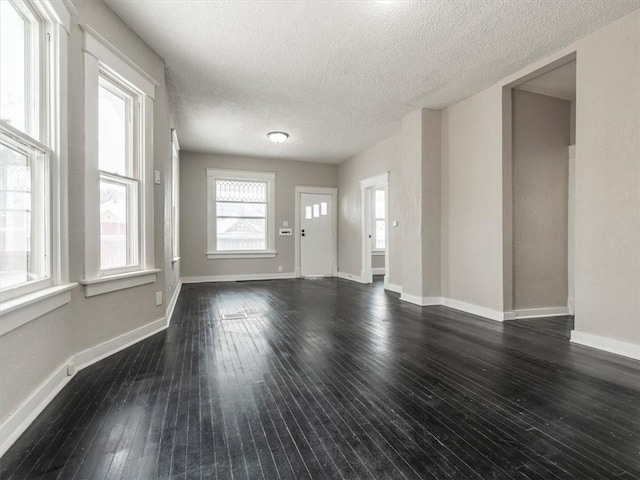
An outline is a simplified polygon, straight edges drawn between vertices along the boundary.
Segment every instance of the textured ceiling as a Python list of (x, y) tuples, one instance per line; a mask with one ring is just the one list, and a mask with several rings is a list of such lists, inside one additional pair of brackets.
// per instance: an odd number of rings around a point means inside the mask
[(545, 95), (571, 101), (576, 99), (576, 62), (572, 61), (515, 87), (517, 89)]
[[(640, 0), (452, 0), (376, 2), (372, 1), (203, 1), (105, 0), (108, 5), (166, 61), (169, 89), (182, 148), (188, 150), (338, 163), (395, 130), (402, 116), (419, 107), (441, 108), (462, 99), (639, 7)], [(265, 133), (281, 129), (292, 134), (288, 142), (278, 145), (269, 142)]]

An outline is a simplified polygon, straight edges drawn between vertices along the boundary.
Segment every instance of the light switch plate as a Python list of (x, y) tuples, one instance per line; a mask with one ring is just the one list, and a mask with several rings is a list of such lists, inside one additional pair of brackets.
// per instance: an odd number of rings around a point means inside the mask
[(285, 221), (282, 222), (282, 226), (284, 227), (288, 227), (289, 226), (289, 222), (285, 220)]
[(393, 227), (397, 227), (398, 225), (398, 221), (393, 221), (392, 224)]
[(154, 170), (154, 182), (156, 185), (160, 185), (161, 183), (161, 172), (158, 170)]

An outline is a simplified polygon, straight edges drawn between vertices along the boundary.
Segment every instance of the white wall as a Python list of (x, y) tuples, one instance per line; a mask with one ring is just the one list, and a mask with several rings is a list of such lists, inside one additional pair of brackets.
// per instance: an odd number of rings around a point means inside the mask
[[(107, 341), (164, 317), (166, 305), (155, 307), (155, 291), (166, 291), (164, 270), (155, 283), (85, 299), (81, 286), (72, 291), (72, 302), (0, 337), (0, 361), (5, 366), (0, 373), (0, 388), (2, 395), (0, 406), (0, 421), (5, 423), (40, 385), (74, 354)], [(92, 2), (75, 2), (79, 16), (72, 19), (68, 54), (69, 110), (69, 235), (70, 281), (77, 282), (83, 278), (84, 258), (84, 69), (83, 34), (79, 25), (84, 24), (92, 27), (157, 81), (154, 109), (154, 168), (162, 171), (164, 186), (155, 187), (154, 206), (156, 267), (163, 268), (170, 251), (165, 251), (165, 224), (164, 195), (170, 181), (169, 157), (169, 113), (167, 108), (163, 61), (102, 3)]]
[(513, 306), (515, 310), (551, 307), (567, 307), (568, 294), (568, 147), (570, 139), (570, 101), (518, 90), (513, 90), (513, 281)]
[(282, 273), (295, 273), (295, 236), (276, 236), (277, 258), (255, 259), (222, 259), (208, 260), (205, 255), (207, 251), (207, 195), (206, 168), (210, 167), (228, 169), (276, 172), (275, 189), (276, 230), (282, 226), (282, 222), (286, 220), (292, 229), (295, 225), (295, 197), (294, 190), (296, 185), (334, 187), (338, 186), (337, 165), (262, 158), (241, 157), (185, 152), (181, 152), (180, 169), (181, 197), (180, 201), (181, 219), (181, 268), (183, 278), (222, 275), (265, 274), (278, 274), (278, 266), (282, 266)]
[[(389, 188), (388, 195), (390, 222), (402, 219), (402, 200), (400, 148), (400, 134), (397, 132), (338, 165), (339, 197), (338, 239), (339, 271), (359, 277), (361, 272), (362, 247), (361, 242), (361, 196), (360, 181), (389, 171)], [(389, 227), (389, 245), (387, 251), (389, 258), (389, 284), (402, 285), (402, 232), (400, 227)]]
[(494, 86), (442, 111), (442, 293), (444, 297), (501, 312), (503, 308), (502, 172), (502, 92), (500, 86)]
[(577, 59), (576, 142), (576, 208), (575, 273), (576, 331), (636, 345), (640, 344), (640, 182), (640, 25), (640, 11), (636, 11), (558, 52), (508, 77), (502, 81), (448, 108), (443, 111), (443, 296), (501, 311), (508, 295), (503, 280), (503, 266), (510, 268), (502, 259), (504, 222), (502, 206), (504, 175), (510, 174), (503, 166), (503, 143), (511, 131), (503, 130), (503, 89), (552, 63), (575, 54)]
[(576, 157), (575, 280), (576, 330), (640, 345), (640, 10), (633, 13), (585, 38), (577, 43)]

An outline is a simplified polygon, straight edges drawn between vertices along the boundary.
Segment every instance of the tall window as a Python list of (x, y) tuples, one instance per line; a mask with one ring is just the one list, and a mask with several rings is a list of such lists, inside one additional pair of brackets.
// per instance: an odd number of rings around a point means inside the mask
[(52, 152), (50, 148), (48, 109), (48, 93), (43, 87), (47, 84), (49, 72), (46, 36), (46, 24), (31, 4), (19, 1), (0, 1), (0, 233), (0, 290), (2, 300), (7, 300), (51, 285), (51, 199), (50, 165)]
[(153, 228), (153, 104), (156, 82), (133, 62), (88, 28), (85, 32), (84, 78), (85, 86), (85, 276), (81, 283), (85, 286), (85, 296), (91, 296), (154, 282), (158, 271), (154, 267)]
[(383, 251), (386, 247), (385, 240), (386, 220), (385, 216), (386, 208), (386, 193), (384, 189), (373, 189), (374, 203), (374, 210), (373, 208), (374, 218), (373, 220), (374, 224), (372, 239), (373, 244), (372, 246), (372, 250), (377, 251)]
[(209, 207), (208, 258), (228, 258), (232, 256), (275, 257), (274, 186), (275, 174), (259, 172), (228, 171), (208, 169)]
[(101, 271), (121, 271), (138, 268), (140, 255), (139, 230), (140, 226), (138, 221), (139, 209), (140, 176), (139, 167), (139, 139), (136, 134), (139, 129), (139, 96), (122, 84), (104, 74), (99, 75), (98, 127), (98, 155), (100, 183), (100, 261)]

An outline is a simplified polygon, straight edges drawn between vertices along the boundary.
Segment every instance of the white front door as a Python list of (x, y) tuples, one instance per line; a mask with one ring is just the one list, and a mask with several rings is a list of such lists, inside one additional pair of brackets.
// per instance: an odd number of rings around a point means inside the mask
[(300, 252), (301, 270), (301, 276), (319, 276), (323, 275), (330, 276), (332, 272), (333, 248), (332, 215), (332, 195), (301, 193), (300, 210), (301, 219), (300, 242), (301, 248)]

